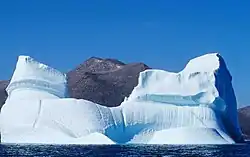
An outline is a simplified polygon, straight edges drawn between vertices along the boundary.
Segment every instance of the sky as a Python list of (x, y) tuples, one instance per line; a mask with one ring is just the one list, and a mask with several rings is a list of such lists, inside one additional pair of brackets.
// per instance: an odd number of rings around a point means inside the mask
[(176, 72), (182, 70), (189, 59), (211, 52), (219, 52), (223, 57), (233, 77), (233, 85), (236, 93), (238, 104), (240, 107), (250, 104), (249, 96), (250, 92), (250, 68), (249, 63), (250, 53), (250, 1), (246, 0), (239, 1), (231, 0), (211, 0), (207, 1), (195, 0), (190, 1), (184, 0), (160, 0), (156, 1), (148, 0), (121, 0), (117, 1), (113, 0), (76, 0), (72, 1), (68, 0), (27, 0), (23, 1), (17, 0), (0, 1), (0, 80), (9, 79), (14, 71), (17, 55), (28, 55), (61, 71), (66, 72), (72, 69), (85, 60), (92, 56), (108, 58), (116, 58), (126, 63), (137, 62), (143, 62), (151, 67)]

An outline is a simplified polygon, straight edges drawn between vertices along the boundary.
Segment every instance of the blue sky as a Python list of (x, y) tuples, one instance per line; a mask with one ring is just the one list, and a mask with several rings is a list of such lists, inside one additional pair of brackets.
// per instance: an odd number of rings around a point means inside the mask
[(245, 0), (241, 1), (230, 0), (224, 1), (212, 0), (206, 1), (196, 0), (190, 1), (184, 0), (176, 1), (158, 0), (160, 1), (144, 0), (128, 0), (124, 1), (96, 0), (86, 1), (42, 0), (38, 1), (32, 0), (19, 1), (21, 0), (0, 1), (0, 54), (1, 58), (0, 67), (0, 79), (6, 79), (10, 78), (14, 68), (17, 56), (21, 54), (29, 55), (62, 71), (68, 71), (88, 58), (92, 56), (115, 58), (125, 62), (143, 62), (152, 67), (174, 71), (178, 71), (182, 69), (189, 59), (210, 52), (220, 52), (224, 58), (233, 77), (233, 83), (239, 104), (245, 105), (250, 103), (249, 97), (250, 91), (250, 68), (249, 64), (250, 50), (250, 1)]

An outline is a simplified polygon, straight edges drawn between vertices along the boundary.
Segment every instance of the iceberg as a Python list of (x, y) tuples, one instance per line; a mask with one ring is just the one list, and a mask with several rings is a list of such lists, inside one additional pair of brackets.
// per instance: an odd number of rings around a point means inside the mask
[(62, 98), (66, 97), (67, 92), (67, 88), (66, 84), (67, 82), (66, 78), (66, 74), (64, 74), (55, 69), (48, 66), (44, 64), (38, 62), (32, 58), (28, 56), (19, 56), (16, 66), (16, 68), (10, 82), (6, 90), (8, 94), (8, 99), (13, 99), (11, 100), (18, 99), (36, 98), (35, 99), (41, 98), (39, 99), (48, 98)]
[[(230, 143), (239, 142), (243, 141), (241, 132), (238, 121), (237, 112), (237, 106), (236, 99), (232, 85), (232, 77), (229, 72), (223, 59), (218, 53), (210, 53), (190, 60), (184, 69), (178, 73), (174, 73), (161, 70), (147, 70), (141, 73), (140, 74), (138, 84), (134, 89), (129, 97), (122, 104), (124, 113), (129, 119), (129, 125), (144, 123), (153, 125), (155, 135), (159, 131), (167, 130), (168, 134), (163, 135), (160, 139), (166, 138), (165, 143), (173, 144), (167, 140), (180, 135), (176, 135), (177, 129), (181, 130), (185, 127), (185, 134), (189, 134), (185, 137), (192, 137), (192, 134), (199, 138), (199, 133), (194, 133), (195, 128), (200, 128), (208, 130), (212, 129), (208, 136), (216, 134), (217, 138), (213, 139), (218, 139), (221, 137)], [(207, 143), (203, 140), (204, 136), (201, 136), (196, 143), (193, 138), (188, 138), (179, 144), (192, 143), (196, 144), (199, 143)], [(174, 129), (172, 134), (177, 136), (171, 136), (170, 129)], [(218, 143), (213, 140), (209, 143)], [(187, 131), (189, 127), (191, 131)]]
[(1, 143), (32, 143), (55, 144), (229, 144), (242, 142), (242, 137), (237, 117), (237, 104), (232, 85), (232, 78), (222, 57), (216, 53), (212, 53), (192, 59), (181, 72), (175, 73), (154, 69), (142, 71), (138, 79), (138, 84), (134, 89), (129, 97), (118, 107), (108, 107), (85, 100), (79, 99), (68, 98), (67, 91), (67, 76), (57, 70), (39, 62), (28, 56), (19, 56), (13, 76), (9, 85), (6, 89), (8, 97), (4, 105), (1, 110), (0, 117)]

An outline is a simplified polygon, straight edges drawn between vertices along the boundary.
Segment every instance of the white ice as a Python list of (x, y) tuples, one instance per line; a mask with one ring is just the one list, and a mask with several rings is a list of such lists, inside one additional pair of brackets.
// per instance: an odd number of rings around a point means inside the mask
[(38, 62), (27, 56), (20, 56), (10, 84), (7, 89), (9, 96), (1, 111), (0, 118), (1, 142), (6, 143), (34, 143), (57, 144), (228, 144), (239, 142), (241, 138), (241, 134), (238, 123), (237, 114), (237, 106), (235, 97), (231, 82), (231, 76), (221, 56), (217, 54), (208, 54), (192, 60), (188, 63), (184, 70), (178, 73), (173, 73), (161, 70), (147, 70), (140, 73), (138, 84), (134, 89), (129, 97), (118, 107), (108, 108), (86, 100), (80, 100), (67, 98), (66, 75), (52, 68)]
[(44, 64), (38, 62), (32, 58), (28, 56), (19, 56), (18, 59), (15, 70), (10, 83), (6, 90), (9, 96), (9, 98), (13, 99), (40, 98), (40, 99), (53, 97), (54, 98), (56, 97), (63, 98), (67, 96), (67, 88), (66, 84), (67, 84), (66, 74), (64, 74), (55, 69), (48, 66)]

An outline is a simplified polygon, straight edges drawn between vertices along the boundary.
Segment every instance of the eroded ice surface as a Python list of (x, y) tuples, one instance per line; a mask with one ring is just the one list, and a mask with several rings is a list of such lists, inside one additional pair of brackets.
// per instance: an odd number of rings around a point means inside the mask
[(33, 94), (35, 99), (36, 98), (45, 98), (56, 97), (63, 98), (66, 96), (67, 92), (67, 88), (66, 84), (67, 82), (66, 78), (66, 74), (64, 74), (55, 69), (48, 66), (44, 64), (38, 62), (32, 58), (28, 56), (19, 56), (14, 73), (11, 79), (11, 81), (9, 85), (6, 90), (9, 96), (9, 98), (14, 99), (20, 99), (33, 98)]
[(9, 96), (1, 111), (0, 118), (1, 134), (2, 142), (9, 143), (37, 143), (70, 144), (133, 144), (137, 143), (146, 144), (228, 144), (238, 142), (242, 139), (237, 117), (237, 106), (234, 93), (231, 82), (231, 77), (222, 58), (217, 54), (208, 54), (192, 60), (188, 63), (184, 70), (178, 73), (173, 73), (161, 70), (147, 70), (140, 73), (138, 85), (134, 89), (129, 97), (118, 107), (110, 108), (99, 105), (86, 100), (79, 100), (66, 98), (66, 75), (56, 70), (38, 62), (31, 58), (26, 56), (20, 56), (10, 84), (7, 89)]

